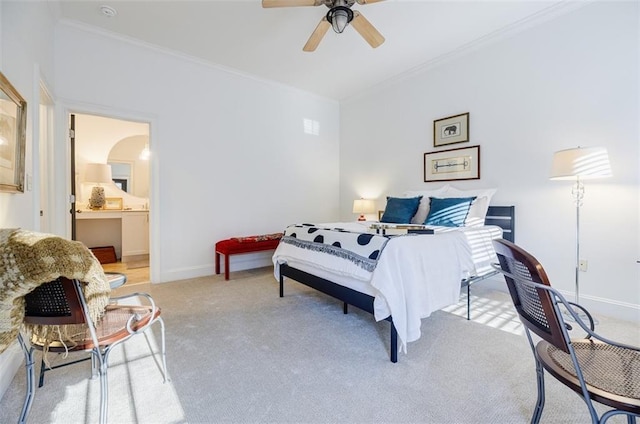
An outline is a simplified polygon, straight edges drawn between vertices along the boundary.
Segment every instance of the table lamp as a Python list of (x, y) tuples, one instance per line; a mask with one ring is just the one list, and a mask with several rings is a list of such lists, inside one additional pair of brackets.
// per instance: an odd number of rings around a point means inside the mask
[(363, 198), (354, 200), (353, 207), (353, 214), (360, 214), (357, 221), (366, 221), (364, 214), (370, 214), (375, 212), (375, 204), (373, 200), (369, 199), (361, 199)]
[(575, 148), (563, 150), (554, 153), (550, 180), (566, 180), (575, 181), (572, 190), (572, 194), (576, 207), (576, 255), (575, 278), (575, 295), (576, 303), (579, 303), (579, 283), (580, 261), (580, 208), (582, 204), (584, 196), (584, 189), (583, 180), (608, 177), (612, 176), (607, 150), (602, 147), (596, 147), (584, 148), (579, 147)]
[(109, 164), (93, 163), (88, 163), (85, 168), (85, 176), (84, 181), (88, 183), (94, 183), (97, 185), (92, 188), (92, 192), (89, 201), (89, 205), (90, 209), (95, 210), (102, 209), (105, 203), (105, 199), (104, 188), (99, 184), (112, 182), (111, 168)]

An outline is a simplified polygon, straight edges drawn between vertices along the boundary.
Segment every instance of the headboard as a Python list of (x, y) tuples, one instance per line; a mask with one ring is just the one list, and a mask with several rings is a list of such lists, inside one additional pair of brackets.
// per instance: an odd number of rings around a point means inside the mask
[[(507, 240), (515, 243), (515, 206), (489, 206), (487, 214), (485, 218), (485, 225), (494, 225), (503, 229), (503, 238)], [(385, 210), (380, 210), (378, 213), (378, 220), (380, 220)]]
[(503, 238), (512, 242), (515, 242), (515, 206), (489, 206), (487, 214), (485, 218), (485, 225), (494, 225), (503, 229)]

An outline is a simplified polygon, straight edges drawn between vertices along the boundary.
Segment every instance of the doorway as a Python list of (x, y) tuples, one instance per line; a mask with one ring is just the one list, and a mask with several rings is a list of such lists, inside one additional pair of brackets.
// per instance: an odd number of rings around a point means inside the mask
[(127, 284), (144, 283), (149, 282), (150, 242), (149, 220), (151, 191), (149, 143), (150, 126), (148, 122), (133, 121), (110, 117), (76, 113), (70, 121), (74, 123), (72, 155), (72, 187), (75, 186), (75, 211), (72, 215), (72, 225), (75, 229), (76, 238), (93, 250), (106, 271), (127, 273)]

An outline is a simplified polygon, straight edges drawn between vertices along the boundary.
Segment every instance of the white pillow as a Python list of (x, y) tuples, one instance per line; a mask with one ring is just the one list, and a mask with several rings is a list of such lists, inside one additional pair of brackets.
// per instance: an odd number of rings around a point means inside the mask
[(465, 222), (465, 226), (470, 227), (480, 226), (484, 225), (484, 221), (493, 195), (496, 193), (497, 189), (483, 189), (461, 190), (451, 186), (447, 186), (443, 196), (448, 198), (455, 197), (471, 197), (475, 196), (476, 198), (471, 205)]
[[(418, 209), (415, 214), (411, 221), (412, 224), (424, 224), (428, 215), (430, 206), (430, 197), (445, 197), (444, 195), (445, 191), (449, 188), (449, 184), (444, 186), (433, 190), (413, 191), (407, 191), (403, 193), (403, 197), (413, 197), (422, 196)], [(447, 197), (453, 197), (452, 195)]]

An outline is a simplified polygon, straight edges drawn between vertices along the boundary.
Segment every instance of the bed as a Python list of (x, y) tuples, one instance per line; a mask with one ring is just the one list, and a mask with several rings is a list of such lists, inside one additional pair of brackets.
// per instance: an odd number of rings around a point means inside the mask
[[(420, 338), (421, 319), (442, 308), (458, 302), (462, 287), (469, 290), (472, 284), (495, 274), (490, 264), (496, 260), (491, 241), (496, 238), (514, 239), (514, 206), (488, 207), (490, 196), (482, 213), (482, 222), (473, 225), (456, 227), (434, 225), (420, 226), (421, 231), (409, 231), (413, 224), (401, 225), (406, 231), (401, 235), (381, 234), (378, 228), (374, 229), (371, 222), (332, 223), (319, 225), (301, 224), (289, 226), (273, 256), (274, 274), (279, 283), (280, 297), (284, 297), (284, 280), (288, 278), (318, 290), (343, 302), (345, 314), (350, 304), (373, 314), (377, 321), (386, 320), (390, 322), (390, 360), (396, 363), (398, 350), (406, 351), (408, 343)], [(424, 217), (418, 216), (417, 221), (424, 222)], [(360, 238), (366, 238), (363, 248)], [(391, 203), (388, 198), (386, 213)]]

